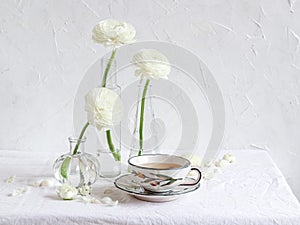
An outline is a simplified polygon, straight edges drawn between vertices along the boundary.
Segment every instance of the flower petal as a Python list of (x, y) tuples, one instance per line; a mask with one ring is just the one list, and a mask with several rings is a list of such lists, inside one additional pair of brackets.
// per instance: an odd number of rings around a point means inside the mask
[(20, 187), (22, 188), (14, 189), (12, 193), (9, 194), (9, 196), (14, 197), (14, 196), (18, 196), (22, 195), (28, 191), (30, 189), (27, 187)]
[(236, 161), (236, 157), (233, 155), (229, 154), (225, 154), (223, 157), (223, 159), (229, 162), (230, 163), (232, 163)]
[(101, 199), (100, 198), (101, 203), (102, 203), (109, 206), (116, 206), (118, 204), (118, 200), (114, 201), (109, 197), (105, 197)]
[(16, 176), (14, 175), (12, 176), (11, 176), (5, 179), (5, 182), (8, 183), (14, 183), (16, 178)]

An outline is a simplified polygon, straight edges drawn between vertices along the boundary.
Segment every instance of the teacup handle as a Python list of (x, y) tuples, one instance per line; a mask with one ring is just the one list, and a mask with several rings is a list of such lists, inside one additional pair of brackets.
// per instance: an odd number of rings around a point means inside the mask
[(200, 181), (202, 176), (201, 172), (198, 168), (194, 167), (192, 167), (190, 171), (197, 171), (198, 175), (197, 179), (192, 183), (183, 183), (178, 186), (192, 186), (198, 184)]

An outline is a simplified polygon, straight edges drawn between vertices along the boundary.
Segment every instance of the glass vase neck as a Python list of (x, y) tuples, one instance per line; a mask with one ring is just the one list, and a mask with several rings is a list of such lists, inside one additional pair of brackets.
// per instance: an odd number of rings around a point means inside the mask
[(77, 137), (69, 137), (68, 140), (69, 140), (70, 150), (70, 154), (74, 154), (74, 150), (77, 148), (76, 154), (83, 153), (85, 149), (85, 147), (86, 137), (79, 138)]

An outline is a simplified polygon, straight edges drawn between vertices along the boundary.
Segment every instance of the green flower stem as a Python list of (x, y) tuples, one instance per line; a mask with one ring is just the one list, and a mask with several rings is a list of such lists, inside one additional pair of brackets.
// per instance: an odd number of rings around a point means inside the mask
[(143, 90), (141, 102), (140, 120), (139, 133), (139, 148), (140, 146), (139, 150), (138, 155), (139, 157), (142, 153), (143, 149), (143, 130), (144, 116), (145, 100), (145, 98), (150, 81), (151, 80), (147, 79)]
[(116, 153), (115, 148), (112, 142), (111, 134), (110, 130), (107, 130), (106, 133), (107, 142), (110, 150), (113, 155), (113, 156), (115, 160), (116, 161), (120, 161), (121, 159), (121, 157), (120, 152), (117, 152)]
[(116, 52), (116, 48), (114, 48), (110, 57), (108, 63), (104, 72), (104, 73), (102, 81), (102, 87), (106, 87), (106, 85), (108, 73), (111, 67), (111, 65), (115, 57)]
[(80, 135), (79, 136), (78, 140), (75, 147), (73, 151), (73, 155), (77, 153), (79, 146), (81, 142), (81, 140), (86, 130), (89, 125), (89, 122), (87, 122), (81, 131)]
[[(116, 152), (113, 144), (110, 130), (107, 130), (106, 133), (106, 137), (109, 148), (113, 155), (113, 156), (116, 161), (120, 161), (121, 159), (121, 157), (120, 152)], [(107, 65), (105, 69), (102, 81), (102, 87), (106, 87), (107, 78), (109, 71), (111, 67), (111, 65), (115, 57), (116, 52), (116, 48), (114, 48), (110, 57)]]

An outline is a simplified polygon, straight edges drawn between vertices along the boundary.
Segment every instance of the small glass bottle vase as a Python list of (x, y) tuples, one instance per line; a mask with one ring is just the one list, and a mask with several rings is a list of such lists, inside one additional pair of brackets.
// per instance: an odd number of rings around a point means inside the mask
[[(105, 178), (111, 178), (120, 175), (121, 171), (121, 122), (117, 122), (119, 123), (114, 123), (113, 127), (109, 129), (98, 131), (96, 131), (99, 142), (99, 145), (97, 151), (97, 157), (99, 161), (100, 166), (99, 167), (99, 176)], [(109, 59), (105, 58), (101, 62), (102, 74), (106, 74), (105, 73), (108, 63), (111, 63), (110, 68), (107, 73), (106, 82), (105, 87), (115, 92), (120, 96), (121, 94), (121, 87), (117, 84), (116, 61), (109, 62)], [(114, 108), (114, 111), (116, 118), (119, 118), (118, 112), (122, 113), (122, 109), (117, 107), (122, 106), (122, 104), (116, 104), (116, 108)], [(102, 84), (103, 86), (103, 79)]]
[(91, 186), (96, 181), (98, 173), (99, 164), (97, 158), (92, 155), (88, 153), (85, 153), (84, 149), (86, 138), (84, 137), (81, 139), (69, 137), (70, 148), (70, 152), (65, 154), (61, 156), (55, 161), (53, 166), (55, 178), (61, 183), (70, 185), (78, 188), (82, 187), (86, 185)]
[[(134, 156), (138, 156), (144, 154), (152, 154), (159, 153), (159, 131), (161, 130), (161, 126), (158, 120), (156, 119), (153, 106), (152, 86), (153, 85), (149, 84), (145, 93), (144, 102), (143, 99), (143, 94), (145, 90), (145, 82), (143, 82), (138, 85), (139, 91), (137, 102), (135, 105), (134, 126), (132, 139), (130, 153), (129, 158)], [(143, 112), (141, 111), (143, 107)], [(142, 119), (140, 118), (142, 114)]]

